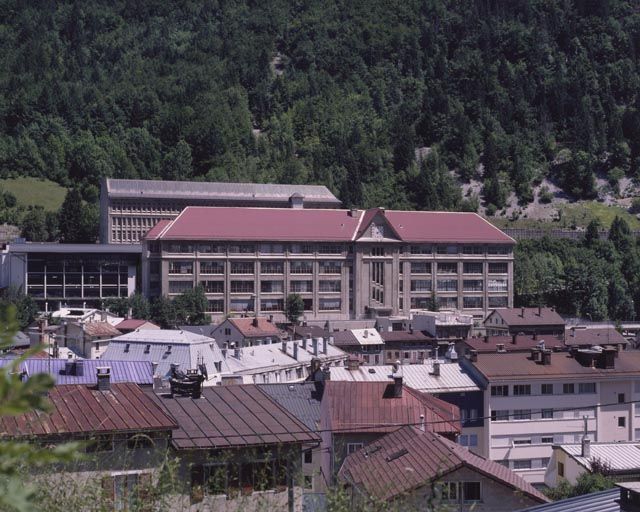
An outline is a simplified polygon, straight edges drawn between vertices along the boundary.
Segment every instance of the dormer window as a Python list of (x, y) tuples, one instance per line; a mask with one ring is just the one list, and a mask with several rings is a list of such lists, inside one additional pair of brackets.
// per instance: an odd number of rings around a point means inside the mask
[(128, 342), (125, 346), (124, 352), (127, 353), (128, 353), (130, 349), (130, 345)]
[(146, 354), (150, 353), (150, 346), (152, 345), (148, 344), (145, 346), (144, 353)]

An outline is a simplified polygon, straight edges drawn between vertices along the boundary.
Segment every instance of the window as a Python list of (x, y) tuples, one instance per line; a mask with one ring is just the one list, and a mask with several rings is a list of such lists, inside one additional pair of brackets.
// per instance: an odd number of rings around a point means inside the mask
[(223, 254), (225, 250), (224, 246), (213, 244), (206, 243), (198, 244), (198, 252), (202, 253)]
[(531, 393), (531, 386), (527, 384), (528, 385), (514, 385), (513, 388), (513, 395), (515, 396), (530, 395)]
[(371, 256), (378, 257), (384, 257), (385, 255), (385, 251), (384, 247), (378, 246), (376, 246), (371, 248), (371, 253), (370, 251)]
[(439, 309), (458, 309), (458, 301), (457, 297), (437, 297), (437, 304)]
[[(621, 404), (625, 403), (625, 394), (623, 393), (618, 393), (618, 403)], [(594, 383), (594, 388), (593, 392), (595, 393), (595, 385)]]
[(448, 502), (458, 502), (458, 482), (443, 482), (441, 485), (441, 496), (443, 501)]
[(127, 449), (131, 450), (142, 449), (149, 449), (154, 447), (154, 439), (147, 434), (134, 434), (127, 439)]
[(437, 290), (447, 292), (456, 292), (458, 289), (458, 279), (437, 279)]
[(496, 297), (491, 295), (488, 299), (488, 307), (492, 309), (499, 308), (504, 308), (508, 307), (508, 297), (504, 296), (500, 296)]
[(550, 462), (550, 458), (541, 458), (540, 461), (541, 467), (545, 468), (548, 467), (548, 466)]
[(491, 274), (504, 274), (508, 273), (508, 264), (505, 262), (495, 262), (493, 263), (489, 263), (488, 266), (488, 273)]
[(464, 434), (459, 437), (459, 444), (463, 446), (469, 447), (473, 447), (477, 446), (478, 440), (478, 438), (476, 434)]
[(363, 443), (347, 443), (347, 455), (354, 453), (363, 447)]
[(458, 254), (458, 247), (455, 245), (438, 245), (437, 247), (436, 245), (436, 250), (437, 254), (443, 254), (441, 255), (452, 254)]
[(490, 245), (488, 248), (488, 254), (493, 255), (507, 255), (511, 253), (511, 248), (508, 246), (495, 245), (495, 246)]
[(465, 296), (464, 298), (463, 296), (463, 309), (481, 309), (483, 306), (483, 297), (469, 297)]
[(491, 395), (494, 396), (508, 396), (509, 394), (509, 386), (507, 385), (496, 385), (491, 387)]
[(208, 300), (207, 303), (207, 312), (222, 313), (224, 312), (224, 300), (222, 299), (216, 299), (212, 300)]
[(254, 274), (254, 262), (231, 262), (231, 267), (230, 274)]
[(224, 263), (217, 261), (200, 261), (200, 274), (224, 274)]
[(268, 312), (278, 312), (284, 310), (284, 299), (262, 299), (261, 302), (261, 311)]
[(318, 253), (323, 254), (340, 254), (342, 253), (344, 249), (342, 245), (325, 244), (321, 245), (320, 245), (318, 249)]
[(463, 254), (468, 255), (480, 255), (484, 254), (484, 246), (480, 245), (465, 245), (462, 250)]
[(284, 248), (283, 244), (277, 243), (270, 244), (266, 243), (264, 244), (260, 244), (259, 249), (260, 254), (284, 254)]
[(574, 394), (575, 392), (574, 384), (572, 383), (566, 383), (564, 384), (563, 385), (563, 394)]
[(487, 279), (487, 290), (490, 292), (508, 292), (508, 279)]
[(128, 473), (102, 477), (102, 486), (104, 491), (111, 499), (113, 510), (134, 510), (143, 498), (143, 494), (150, 492), (151, 480), (151, 475), (148, 473)]
[(193, 281), (168, 281), (168, 290), (170, 294), (177, 293), (183, 293), (193, 288)]
[(230, 293), (252, 293), (254, 290), (254, 281), (235, 281), (231, 280), (230, 283)]
[(308, 463), (306, 464), (312, 463), (313, 455), (313, 453), (311, 449), (309, 449), (304, 452), (304, 463)]
[(319, 298), (319, 309), (325, 311), (339, 311), (341, 308), (341, 298)]
[(284, 274), (284, 267), (283, 262), (261, 262), (260, 264), (261, 274)]
[(622, 416), (620, 417), (618, 417), (618, 427), (626, 427), (626, 417)]
[(255, 253), (256, 251), (255, 245), (251, 244), (242, 244), (238, 245), (232, 245), (228, 246), (228, 250), (229, 254), (246, 254)]
[(193, 262), (189, 261), (169, 261), (169, 274), (193, 274)]
[(463, 273), (468, 274), (482, 274), (483, 272), (483, 263), (481, 262), (464, 262), (463, 265)]
[(553, 384), (542, 384), (541, 387), (541, 394), (544, 395), (553, 395)]
[(290, 281), (290, 292), (295, 293), (311, 293), (313, 290), (313, 281), (310, 280), (306, 281)]
[(531, 439), (529, 438), (525, 439), (514, 439), (513, 442), (514, 445), (531, 445), (532, 443)]
[(254, 304), (253, 299), (249, 298), (250, 299), (232, 299), (230, 302), (230, 311), (235, 312), (245, 312), (254, 310)]
[(341, 280), (330, 280), (332, 281), (326, 280), (328, 281), (319, 281), (319, 292), (331, 292), (336, 293), (341, 291)]
[(297, 244), (291, 244), (289, 252), (292, 254), (311, 254), (315, 251), (313, 251), (313, 246), (309, 244), (301, 244), (295, 243)]
[(471, 280), (463, 280), (463, 291), (470, 292), (483, 292), (483, 281), (478, 279), (473, 279)]
[(492, 410), (491, 413), (491, 421), (508, 421), (509, 417), (509, 411), (507, 410)]
[(542, 409), (541, 414), (541, 418), (544, 419), (553, 419), (554, 415), (553, 409)]
[(513, 419), (516, 420), (530, 420), (531, 418), (531, 410), (521, 410), (517, 409), (513, 411)]
[(481, 501), (481, 487), (480, 482), (462, 482), (463, 494), (463, 498), (464, 502)]
[(437, 273), (440, 274), (454, 274), (458, 272), (457, 267), (458, 267), (457, 263), (453, 262), (441, 262), (437, 263)]
[(558, 462), (557, 468), (557, 472), (559, 477), (564, 477), (565, 473), (565, 470), (564, 463), (560, 462)]
[(313, 263), (310, 261), (290, 261), (290, 272), (293, 274), (311, 274), (313, 271)]
[(579, 383), (578, 386), (578, 393), (583, 394), (587, 394), (596, 393), (596, 384), (594, 383)]
[(342, 263), (338, 261), (321, 261), (319, 264), (319, 272), (322, 274), (341, 274), (342, 268)]
[(113, 451), (113, 435), (98, 435), (88, 440), (85, 449), (86, 453), (110, 452)]
[(411, 297), (410, 301), (410, 305), (411, 309), (429, 309), (431, 306), (431, 297)]
[(431, 263), (427, 262), (411, 262), (411, 273), (414, 274), (431, 274)]
[(546, 437), (541, 437), (541, 443), (544, 444), (553, 444), (554, 440), (553, 436), (548, 436)]
[(512, 461), (514, 462), (513, 468), (514, 470), (518, 470), (531, 469), (532, 465), (532, 461), (529, 459), (518, 459), (520, 460), (516, 460)]
[(229, 328), (225, 328), (224, 330), (224, 334), (227, 335), (231, 335), (231, 329)]
[(204, 289), (205, 293), (224, 293), (224, 281), (202, 281), (201, 283)]
[(284, 285), (283, 281), (261, 281), (261, 285), (260, 288), (262, 293), (284, 293)]
[(193, 252), (193, 246), (188, 243), (181, 243), (175, 242), (169, 244), (167, 248), (167, 252), (172, 253), (189, 253)]
[(411, 246), (410, 247), (410, 254), (432, 254), (433, 251), (431, 246), (429, 245), (413, 245)]

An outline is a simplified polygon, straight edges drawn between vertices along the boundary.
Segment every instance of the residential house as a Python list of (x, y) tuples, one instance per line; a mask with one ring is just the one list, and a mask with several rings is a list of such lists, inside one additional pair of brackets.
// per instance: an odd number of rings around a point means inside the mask
[(556, 487), (561, 481), (565, 480), (572, 485), (575, 485), (579, 476), (585, 473), (590, 473), (597, 469), (616, 481), (635, 481), (640, 480), (640, 444), (619, 442), (613, 443), (592, 443), (589, 438), (584, 436), (581, 443), (562, 444), (554, 445), (551, 459), (545, 474), (545, 484), (550, 487)]
[(85, 448), (87, 457), (80, 461), (57, 467), (55, 471), (33, 469), (33, 480), (43, 485), (58, 488), (60, 493), (68, 492), (76, 495), (83, 488), (89, 497), (99, 495), (101, 487), (107, 498), (111, 499), (115, 510), (125, 510), (135, 498), (145, 503), (158, 479), (161, 466), (166, 457), (172, 430), (177, 426), (173, 418), (165, 412), (134, 383), (110, 383), (108, 370), (101, 369), (98, 386), (72, 384), (55, 386), (48, 394), (51, 410), (47, 412), (33, 411), (16, 416), (4, 416), (0, 418), (0, 439), (27, 440), (47, 447), (70, 441), (82, 441), (88, 443)]
[(484, 318), (491, 309), (513, 306), (513, 239), (474, 213), (390, 211), (379, 208), (365, 210), (205, 207), (186, 207), (174, 220), (161, 221), (145, 234), (142, 262), (143, 294), (175, 296), (199, 284), (203, 286), (208, 300), (208, 313), (216, 320), (226, 316), (273, 315), (276, 322), (285, 321), (284, 301), (291, 292), (303, 298), (305, 320), (310, 322), (375, 318), (409, 314), (428, 307), (434, 296), (439, 309), (461, 310), (465, 314)]
[(578, 326), (573, 326), (566, 329), (564, 337), (564, 342), (567, 347), (588, 348), (595, 346), (613, 346), (620, 350), (626, 349), (629, 344), (628, 340), (617, 330), (613, 327), (600, 327)]
[(506, 335), (511, 336), (515, 334), (544, 335), (563, 336), (565, 331), (565, 320), (552, 308), (543, 307), (531, 308), (522, 307), (520, 308), (509, 308), (497, 309), (490, 313), (484, 321), (484, 325), (487, 335), (492, 336)]
[(322, 472), (330, 484), (347, 456), (377, 440), (383, 435), (396, 430), (405, 425), (424, 425), (430, 431), (440, 433), (455, 441), (460, 432), (460, 417), (458, 408), (433, 396), (416, 391), (404, 385), (401, 375), (396, 375), (393, 382), (337, 382), (329, 380), (325, 381), (321, 409), (322, 461)]
[(109, 340), (122, 334), (118, 329), (108, 322), (104, 321), (90, 321), (82, 323), (70, 322), (66, 323), (62, 328), (58, 330), (55, 336), (55, 340), (59, 346), (67, 347), (80, 357), (88, 359), (96, 359), (101, 357), (104, 353), (109, 343)]
[[(450, 311), (417, 311), (413, 312), (407, 326), (404, 328), (416, 331), (422, 331), (434, 338), (448, 342), (467, 338), (474, 327), (474, 322), (478, 323), (483, 321), (484, 317), (477, 314), (465, 314), (458, 310)], [(482, 289), (482, 281), (474, 280), (463, 280), (462, 288), (470, 292), (477, 288)], [(490, 285), (491, 279), (488, 280)]]
[(191, 333), (187, 331), (179, 330), (152, 329), (148, 330), (139, 330), (111, 339), (107, 348), (99, 358), (103, 361), (148, 361), (154, 366), (154, 375), (160, 377), (162, 384), (166, 384), (172, 373), (172, 367), (184, 372), (191, 370), (197, 370), (205, 376), (204, 386), (213, 386), (221, 383), (221, 375), (229, 371), (225, 358), (221, 350), (212, 338)]
[(539, 347), (541, 344), (552, 349), (565, 351), (565, 347), (562, 338), (551, 335), (536, 335), (515, 334), (510, 336), (507, 335), (495, 336), (470, 337), (460, 341), (456, 345), (458, 353), (462, 356), (468, 356), (474, 353), (478, 354), (483, 353), (527, 352), (528, 353), (533, 349)]
[[(132, 383), (142, 386), (153, 386), (153, 368), (151, 362), (139, 361), (111, 361), (107, 363), (101, 360), (75, 359), (35, 358), (31, 357), (19, 362), (15, 370), (24, 378), (28, 378), (34, 375), (43, 373), (48, 374), (52, 377), (56, 385), (80, 384), (85, 385), (97, 385), (97, 368), (108, 367), (110, 371), (110, 379), (112, 383), (120, 383), (125, 382)], [(12, 359), (0, 359), (0, 367), (4, 367), (13, 363)]]
[(423, 510), (426, 502), (436, 509), (481, 512), (512, 512), (515, 508), (549, 502), (547, 498), (530, 484), (503, 466), (480, 457), (438, 434), (416, 426), (407, 426), (386, 435), (347, 457), (339, 472), (339, 479), (349, 490), (353, 509), (360, 509), (372, 500), (376, 502), (389, 502), (400, 510)]
[(439, 343), (430, 336), (421, 331), (417, 331), (412, 328), (408, 330), (392, 331), (380, 331), (380, 335), (384, 342), (384, 351), (383, 364), (387, 365), (399, 362), (403, 365), (416, 364), (422, 364), (432, 357), (438, 357), (439, 347)]
[(484, 403), (483, 392), (479, 386), (457, 362), (433, 360), (427, 360), (421, 365), (365, 366), (356, 365), (330, 368), (330, 379), (335, 382), (341, 381), (356, 382), (379, 382), (392, 383), (395, 375), (401, 374), (403, 378), (403, 384), (407, 387), (422, 393), (427, 393), (459, 408), (462, 429), (458, 439), (459, 444), (466, 446), (471, 450), (478, 453), (485, 453), (485, 448), (481, 444), (484, 440)]
[(213, 330), (213, 336), (221, 348), (235, 348), (250, 347), (256, 345), (278, 343), (285, 337), (284, 332), (279, 329), (271, 319), (263, 317), (253, 317), (251, 318), (229, 318), (225, 320)]
[(583, 435), (583, 418), (587, 416), (587, 433), (595, 442), (618, 442), (638, 440), (640, 436), (640, 420), (632, 402), (640, 398), (640, 352), (632, 351), (619, 352), (615, 349), (578, 349), (571, 352), (555, 352), (539, 346), (529, 352), (479, 353), (459, 362), (484, 391), (484, 409), (490, 421), (485, 422), (483, 446), (487, 447), (487, 452), (481, 454), (516, 471), (531, 483), (542, 484), (554, 444), (578, 443)]
[(330, 339), (333, 339), (333, 344), (351, 355), (355, 356), (366, 364), (383, 364), (383, 358), (384, 340), (375, 328), (367, 328), (365, 329), (353, 329), (334, 332), (330, 334)]
[(223, 376), (223, 382), (264, 384), (271, 383), (301, 382), (307, 379), (313, 372), (321, 367), (331, 367), (343, 365), (349, 356), (342, 350), (328, 342), (328, 337), (309, 340), (282, 341), (278, 344), (273, 344), (231, 349), (222, 349), (222, 353), (225, 358), (225, 363), (228, 369)]
[(191, 511), (227, 509), (231, 506), (245, 510), (282, 510), (288, 506), (300, 511), (302, 488), (311, 483), (302, 477), (300, 465), (305, 450), (310, 449), (319, 443), (319, 436), (255, 385), (231, 385), (203, 388), (201, 398), (160, 396), (155, 396), (156, 403), (177, 422), (178, 428), (172, 435), (171, 444), (179, 459), (178, 480), (186, 483), (184, 495), (189, 497), (176, 498), (170, 509)]
[(123, 334), (126, 334), (133, 331), (138, 330), (156, 329), (160, 329), (160, 327), (152, 322), (148, 320), (136, 319), (128, 318), (123, 320), (114, 326)]

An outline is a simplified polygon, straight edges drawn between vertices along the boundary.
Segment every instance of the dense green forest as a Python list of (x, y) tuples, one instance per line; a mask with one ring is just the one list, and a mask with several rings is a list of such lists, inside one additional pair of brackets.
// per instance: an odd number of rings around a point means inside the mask
[[(532, 199), (532, 184), (549, 175), (575, 198), (595, 196), (594, 175), (601, 172), (613, 179), (640, 176), (640, 110), (638, 56), (640, 49), (640, 4), (636, 1), (594, 0), (575, 1), (519, 0), (286, 1), (72, 1), (46, 2), (7, 0), (0, 5), (0, 176), (41, 176), (78, 189), (87, 205), (95, 204), (101, 176), (177, 179), (307, 183), (327, 184), (347, 205), (427, 209), (475, 209), (478, 198), (462, 198), (452, 170), (462, 182), (474, 177), (484, 181), (483, 196), (491, 210), (502, 207), (512, 189), (525, 204)], [(415, 163), (415, 148), (429, 148), (420, 164)]]

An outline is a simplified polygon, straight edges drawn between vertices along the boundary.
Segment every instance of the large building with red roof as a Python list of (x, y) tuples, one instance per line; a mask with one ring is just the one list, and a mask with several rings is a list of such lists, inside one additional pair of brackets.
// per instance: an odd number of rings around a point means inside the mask
[(374, 318), (380, 316), (409, 314), (413, 310), (427, 309), (434, 298), (439, 308), (464, 310), (482, 321), (490, 310), (513, 306), (513, 239), (474, 213), (387, 211), (379, 208), (366, 210), (212, 207), (186, 207), (177, 218), (160, 222), (146, 234), (143, 253), (143, 292), (149, 295), (177, 295), (201, 283), (209, 300), (209, 312), (214, 317), (248, 314), (273, 315), (278, 320), (282, 320), (286, 297), (291, 293), (301, 294), (304, 302), (304, 317), (309, 320)]

